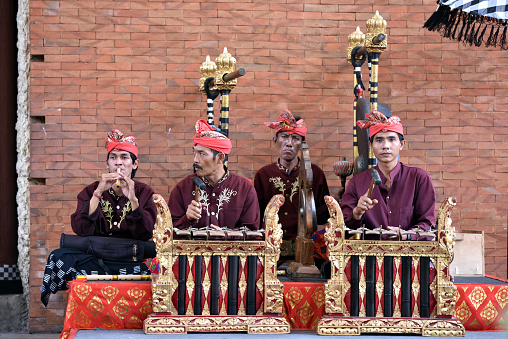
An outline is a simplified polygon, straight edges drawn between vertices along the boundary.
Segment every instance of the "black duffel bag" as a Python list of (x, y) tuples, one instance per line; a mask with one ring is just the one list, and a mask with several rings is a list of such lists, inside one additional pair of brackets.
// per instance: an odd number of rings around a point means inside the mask
[(130, 239), (98, 236), (86, 236), (72, 235), (61, 233), (60, 248), (72, 248), (95, 256), (103, 260), (129, 262), (140, 262), (147, 258), (152, 258), (156, 256), (155, 242), (151, 241), (146, 241)]

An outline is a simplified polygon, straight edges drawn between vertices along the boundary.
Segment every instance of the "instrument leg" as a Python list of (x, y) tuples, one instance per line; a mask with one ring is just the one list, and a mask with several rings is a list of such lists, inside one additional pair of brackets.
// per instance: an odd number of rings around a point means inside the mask
[(359, 316), (359, 258), (356, 254), (351, 257), (351, 299), (350, 316)]
[(203, 258), (201, 255), (197, 255), (196, 257), (195, 255), (195, 270), (194, 277), (195, 281), (194, 302), (194, 314), (197, 315), (201, 315), (202, 313), (202, 278), (203, 280), (202, 273), (202, 264)]
[(366, 259), (366, 317), (375, 317), (375, 308), (376, 286), (376, 256), (367, 256)]
[(401, 317), (412, 317), (411, 307), (412, 293), (411, 294), (412, 288), (412, 281), (411, 277), (412, 269), (412, 257), (403, 256), (402, 259), (402, 278), (401, 285), (402, 283), (401, 290)]
[(186, 311), (186, 300), (187, 288), (186, 284), (187, 270), (187, 255), (179, 255), (179, 259), (178, 280), (178, 315), (185, 315)]
[(227, 315), (238, 315), (238, 284), (239, 276), (238, 272), (239, 268), (239, 256), (229, 256), (228, 271), (228, 294)]
[(393, 315), (393, 256), (386, 256), (384, 259), (384, 317), (392, 317)]
[(247, 256), (247, 264), (248, 268), (247, 275), (247, 304), (246, 315), (256, 315), (256, 289), (257, 267), (257, 256)]
[(430, 290), (429, 282), (430, 262), (430, 257), (421, 257), (420, 260), (420, 316), (423, 318), (430, 318), (429, 298)]
[(210, 313), (212, 315), (219, 315), (219, 309), (220, 287), (220, 256), (214, 255), (211, 258), (211, 280)]

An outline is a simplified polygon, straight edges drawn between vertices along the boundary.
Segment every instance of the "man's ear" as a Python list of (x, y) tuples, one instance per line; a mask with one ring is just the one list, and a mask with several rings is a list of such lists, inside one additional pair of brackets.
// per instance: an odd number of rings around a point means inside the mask
[(406, 142), (406, 140), (402, 140), (400, 149), (401, 151), (404, 147)]
[(277, 145), (277, 136), (274, 136), (273, 139), (274, 145)]
[(225, 159), (225, 157), (226, 157), (224, 153), (218, 153), (217, 158), (220, 162), (224, 163)]

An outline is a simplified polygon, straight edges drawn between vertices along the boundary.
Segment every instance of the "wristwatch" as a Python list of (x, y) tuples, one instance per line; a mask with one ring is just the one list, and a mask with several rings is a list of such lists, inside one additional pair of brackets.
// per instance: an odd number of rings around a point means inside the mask
[(411, 241), (411, 234), (407, 234), (407, 240), (410, 241)]

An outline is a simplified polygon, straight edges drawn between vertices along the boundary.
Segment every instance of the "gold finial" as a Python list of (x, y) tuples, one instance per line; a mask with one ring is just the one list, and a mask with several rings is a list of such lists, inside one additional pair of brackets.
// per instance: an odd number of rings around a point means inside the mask
[(366, 26), (367, 24), (367, 33), (371, 33), (376, 34), (383, 33), (384, 35), (387, 24), (385, 20), (384, 20), (382, 16), (380, 16), (378, 11), (377, 10), (375, 14), (371, 19), (367, 20)]
[[(200, 81), (200, 89), (203, 93), (204, 91), (204, 83), (207, 78), (211, 77), (215, 77), (216, 71), (217, 71), (217, 67), (216, 63), (211, 61), (209, 55), (207, 55), (206, 60), (206, 61), (201, 64), (200, 69), (201, 76)], [(211, 88), (212, 91), (216, 89), (216, 86), (215, 88)]]
[(358, 25), (355, 31), (348, 36), (349, 46), (347, 50), (347, 59), (350, 64), (351, 62), (351, 53), (354, 48), (359, 46), (363, 46), (365, 41), (365, 35), (360, 29)]
[(221, 54), (216, 58), (215, 62), (217, 65), (217, 69), (215, 73), (215, 84), (221, 89), (227, 89), (231, 90), (237, 83), (237, 78), (230, 81), (226, 82), (223, 79), (223, 75), (234, 72), (236, 63), (236, 58), (232, 57), (230, 53), (228, 53), (226, 46)]
[(380, 16), (377, 10), (375, 14), (371, 19), (367, 20), (367, 32), (365, 36), (365, 47), (369, 53), (381, 53), (386, 49), (387, 45), (387, 37), (385, 33), (386, 28), (387, 24), (385, 20)]

